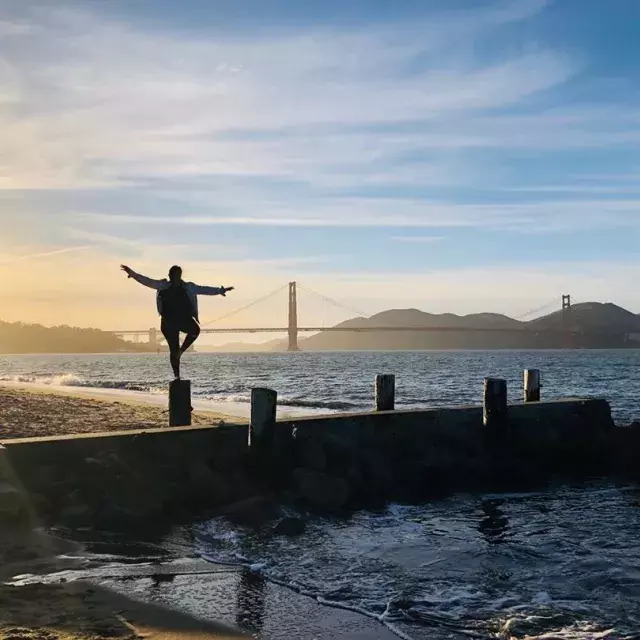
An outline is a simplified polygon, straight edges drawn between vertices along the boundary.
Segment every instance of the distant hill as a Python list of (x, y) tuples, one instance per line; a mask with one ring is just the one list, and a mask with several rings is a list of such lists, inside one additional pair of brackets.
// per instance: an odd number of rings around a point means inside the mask
[[(571, 309), (571, 322), (574, 330), (584, 332), (635, 332), (640, 331), (640, 317), (625, 309), (612, 303), (603, 303), (589, 302), (574, 305)], [(559, 329), (563, 327), (562, 311), (558, 311), (532, 321), (529, 325), (547, 329)]]
[(128, 342), (107, 332), (96, 329), (85, 329), (66, 326), (46, 327), (37, 324), (9, 323), (0, 321), (0, 353), (9, 354), (50, 353), (106, 353), (126, 351), (131, 352), (145, 352), (158, 350), (145, 343), (138, 343)]
[[(521, 322), (501, 314), (483, 313), (460, 316), (453, 314), (432, 314), (414, 309), (397, 309), (382, 312), (368, 318), (354, 318), (339, 324), (335, 328), (417, 327), (444, 327), (451, 330), (464, 327), (502, 329), (496, 332), (422, 332), (416, 331), (396, 332), (327, 332), (300, 339), (299, 343), (302, 350), (412, 350), (435, 349), (524, 349), (561, 348), (567, 346), (566, 339), (563, 329), (563, 316), (561, 311), (527, 322)], [(574, 305), (571, 310), (572, 326), (574, 330), (573, 346), (579, 348), (617, 348), (640, 347), (640, 317), (614, 304), (590, 302)], [(286, 348), (286, 341), (280, 341), (276, 349)], [(531, 331), (513, 332), (509, 329), (526, 329)]]

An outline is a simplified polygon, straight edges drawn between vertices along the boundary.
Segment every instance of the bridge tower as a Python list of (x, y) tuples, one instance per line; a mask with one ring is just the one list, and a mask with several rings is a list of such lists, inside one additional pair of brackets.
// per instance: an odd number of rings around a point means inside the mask
[(562, 315), (563, 329), (565, 336), (565, 348), (569, 349), (573, 348), (573, 336), (572, 319), (571, 296), (568, 294), (562, 296)]
[(158, 344), (158, 340), (157, 335), (158, 332), (156, 328), (151, 328), (150, 327), (148, 336), (149, 338), (149, 344), (154, 347), (159, 345)]
[(297, 308), (297, 298), (296, 281), (289, 283), (288, 335), (288, 351), (299, 351), (298, 340), (298, 331)]

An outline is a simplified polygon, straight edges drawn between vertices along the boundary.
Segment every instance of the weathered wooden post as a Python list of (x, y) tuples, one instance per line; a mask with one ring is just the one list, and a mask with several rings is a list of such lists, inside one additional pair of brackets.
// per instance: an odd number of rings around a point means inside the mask
[(192, 423), (191, 388), (190, 381), (186, 380), (176, 379), (170, 383), (169, 392), (169, 426), (190, 426)]
[(277, 392), (273, 390), (265, 388), (253, 388), (251, 391), (251, 413), (249, 429), (249, 445), (253, 450), (262, 449), (267, 449), (273, 444), (275, 432), (277, 403)]
[(483, 424), (492, 434), (505, 433), (508, 422), (507, 385), (506, 380), (494, 378), (485, 378), (484, 383), (483, 416)]
[(536, 369), (528, 369), (524, 371), (524, 403), (532, 402), (536, 402), (540, 401), (541, 395), (541, 380), (540, 371)]
[(377, 374), (375, 381), (375, 411), (390, 411), (394, 409), (395, 403), (395, 375), (391, 374)]

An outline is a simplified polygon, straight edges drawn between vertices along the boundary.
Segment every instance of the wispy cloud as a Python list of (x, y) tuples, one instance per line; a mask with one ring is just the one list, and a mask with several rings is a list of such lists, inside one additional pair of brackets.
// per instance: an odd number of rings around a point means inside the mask
[(0, 257), (0, 265), (11, 264), (24, 261), (28, 261), (43, 258), (81, 251), (85, 251), (91, 248), (89, 245), (84, 246), (71, 247), (36, 253), (31, 253), (26, 255), (3, 257), (5, 258)]
[(607, 173), (583, 174), (579, 174), (573, 177), (579, 181), (578, 185), (583, 184), (586, 182), (602, 182), (606, 184), (616, 183), (621, 184), (630, 182), (635, 183), (640, 183), (640, 170), (634, 168), (631, 170), (620, 173)]
[[(640, 199), (603, 199), (547, 200), (539, 202), (488, 202), (480, 204), (469, 204), (413, 198), (349, 198), (338, 197), (322, 199), (303, 208), (296, 207), (295, 203), (262, 201), (218, 202), (220, 213), (216, 215), (124, 215), (91, 213), (77, 214), (86, 225), (121, 226), (133, 225), (158, 228), (236, 226), (322, 228), (360, 228), (364, 227), (453, 229), (474, 227), (522, 232), (541, 232), (610, 227), (640, 228)], [(260, 209), (261, 215), (247, 216), (241, 212), (245, 209)]]
[[(18, 46), (6, 46), (0, 80), (4, 95), (12, 96), (10, 108), (0, 109), (6, 151), (0, 164), (0, 188), (69, 188), (132, 183), (142, 176), (219, 175), (297, 175), (306, 179), (338, 174), (346, 164), (363, 165), (353, 178), (362, 180), (372, 159), (390, 161), (410, 149), (456, 145), (455, 122), (482, 111), (504, 109), (565, 83), (575, 73), (575, 64), (562, 53), (541, 49), (483, 62), (473, 55), (473, 43), (506, 24), (521, 21), (542, 9), (548, 3), (532, 1), (494, 5), (464, 13), (457, 12), (417, 24), (400, 24), (349, 31), (330, 27), (249, 40), (217, 37), (215, 41), (169, 33), (147, 33), (77, 4), (73, 10), (43, 5), (37, 15), (37, 33), (23, 32)], [(282, 128), (300, 128), (299, 135), (239, 141), (225, 138), (230, 130), (273, 131)], [(435, 123), (419, 136), (361, 129), (418, 120)], [(315, 132), (314, 127), (360, 128), (355, 131)], [(463, 134), (469, 145), (480, 135), (480, 130)], [(441, 119), (453, 130), (443, 137)]]
[(26, 22), (4, 20), (0, 20), (0, 37), (5, 38), (9, 38), (19, 36), (29, 35), (34, 33), (34, 27)]
[(446, 239), (444, 236), (395, 236), (391, 239), (397, 242), (406, 243), (428, 244), (431, 243), (440, 242)]
[[(455, 226), (567, 227), (580, 213), (590, 225), (597, 215), (578, 198), (572, 203), (545, 203), (541, 206), (499, 202), (456, 202), (456, 193), (448, 198), (397, 196), (398, 191), (495, 186), (541, 193), (556, 188), (514, 183), (506, 162), (478, 162), (477, 150), (527, 150), (537, 153), (640, 142), (640, 122), (632, 110), (614, 104), (565, 106), (553, 98), (580, 68), (577, 59), (538, 44), (482, 59), (475, 46), (505, 27), (526, 20), (546, 8), (547, 1), (490, 4), (472, 11), (438, 14), (417, 24), (402, 23), (347, 30), (335, 26), (235, 39), (232, 33), (209, 40), (190, 32), (147, 31), (90, 8), (91, 4), (41, 5), (39, 12), (16, 15), (12, 23), (31, 27), (17, 29), (5, 46), (0, 82), (5, 101), (0, 107), (4, 152), (0, 161), (0, 190), (147, 188), (180, 206), (184, 201), (203, 212), (176, 217), (180, 224), (313, 227), (330, 226)], [(110, 219), (115, 223), (172, 223), (163, 217), (143, 216), (117, 208)], [(601, 219), (628, 217), (619, 203), (599, 203)]]

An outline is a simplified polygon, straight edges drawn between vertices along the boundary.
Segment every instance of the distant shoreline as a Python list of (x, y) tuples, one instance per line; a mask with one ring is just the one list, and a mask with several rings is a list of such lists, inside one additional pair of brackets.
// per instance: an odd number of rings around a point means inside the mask
[[(95, 356), (104, 355), (158, 355), (158, 351), (152, 351), (72, 351), (55, 351), (50, 352), (42, 351), (18, 352), (0, 352), (0, 357), (5, 356), (25, 356), (29, 355), (46, 356), (54, 356), (58, 355), (65, 356), (76, 356), (91, 355)], [(163, 355), (162, 350), (159, 355)]]
[[(289, 354), (304, 353), (396, 353), (481, 352), (535, 352), (608, 351), (629, 351), (640, 350), (640, 342), (636, 345), (609, 347), (577, 347), (572, 349), (559, 347), (511, 347), (445, 348), (399, 348), (395, 349), (373, 348), (334, 348), (306, 349), (302, 348), (297, 352), (291, 352), (284, 349), (211, 350), (201, 349), (190, 354), (196, 356), (207, 355)], [(159, 351), (130, 351), (120, 352), (98, 351), (76, 352), (72, 351), (64, 352), (35, 352), (12, 352), (0, 353), (0, 357), (29, 356), (121, 356), (136, 355), (165, 356), (169, 352)]]

